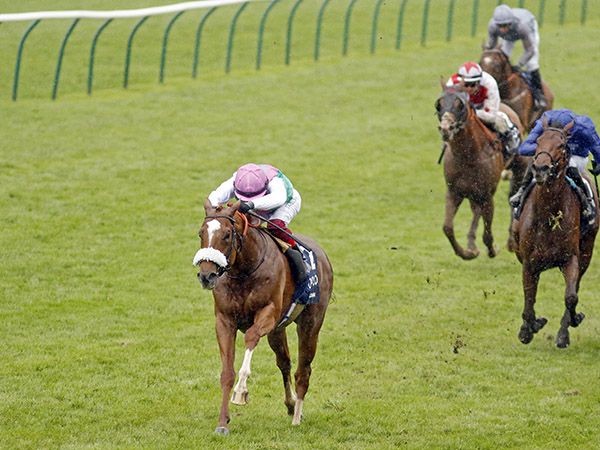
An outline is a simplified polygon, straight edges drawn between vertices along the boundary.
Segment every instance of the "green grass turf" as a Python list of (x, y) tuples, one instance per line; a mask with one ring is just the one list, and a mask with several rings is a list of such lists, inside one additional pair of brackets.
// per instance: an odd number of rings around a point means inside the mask
[[(464, 59), (477, 59), (479, 38), (456, 38), (451, 45), (438, 38), (423, 49), (412, 43), (398, 53), (391, 46), (370, 57), (367, 49), (313, 64), (309, 54), (288, 67), (273, 63), (257, 74), (250, 63), (226, 76), (216, 69), (196, 81), (176, 72), (162, 87), (151, 77), (138, 79), (127, 92), (107, 82), (90, 98), (68, 81), (58, 101), (52, 102), (36, 81), (16, 104), (1, 96), (2, 134), (0, 145), (0, 448), (357, 448), (597, 448), (599, 444), (600, 304), (597, 300), (598, 260), (594, 259), (581, 287), (580, 308), (588, 317), (572, 334), (571, 348), (558, 351), (553, 342), (563, 308), (563, 282), (557, 270), (543, 274), (536, 309), (550, 321), (527, 347), (517, 341), (522, 302), (519, 262), (504, 249), (497, 258), (464, 262), (455, 257), (441, 230), (445, 189), (440, 166), (436, 165), (440, 144), (433, 109), (441, 75), (448, 76)], [(200, 290), (192, 264), (205, 195), (244, 161), (270, 162), (282, 168), (303, 195), (303, 209), (291, 228), (318, 239), (330, 255), (335, 271), (335, 295), (323, 328), (301, 426), (293, 428), (285, 410), (279, 372), (266, 342), (261, 342), (253, 358), (249, 406), (232, 408), (231, 436), (214, 436), (220, 400), (220, 367), (210, 292)], [(594, 18), (584, 26), (547, 24), (542, 33), (542, 74), (554, 90), (559, 105), (600, 120), (597, 42), (600, 38), (600, 22)], [(494, 231), (498, 245), (505, 246), (508, 220), (505, 182), (498, 191)], [(465, 207), (457, 219), (457, 234), (464, 238), (469, 218)], [(294, 327), (288, 329), (292, 348), (296, 343)], [(244, 340), (238, 339), (238, 369)], [(54, 55), (38, 60), (52, 66)]]

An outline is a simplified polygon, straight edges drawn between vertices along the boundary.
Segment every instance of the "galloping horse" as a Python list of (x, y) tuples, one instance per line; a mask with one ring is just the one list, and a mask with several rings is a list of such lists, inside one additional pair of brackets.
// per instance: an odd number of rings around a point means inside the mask
[[(468, 260), (480, 255), (475, 242), (479, 218), (483, 217), (484, 227), (483, 240), (488, 250), (488, 257), (494, 257), (498, 253), (493, 241), (492, 224), (494, 209), (494, 196), (504, 165), (503, 160), (502, 143), (477, 116), (469, 101), (468, 95), (455, 88), (445, 88), (442, 83), (443, 93), (436, 101), (435, 106), (439, 123), (438, 127), (445, 145), (443, 161), (445, 179), (447, 186), (444, 226), (443, 230), (458, 257)], [(470, 229), (467, 235), (467, 249), (463, 248), (457, 241), (454, 234), (453, 220), (464, 198), (469, 200), (472, 212), (472, 219)], [(519, 164), (518, 168), (513, 170), (518, 174), (511, 179), (511, 192), (515, 192), (524, 172), (520, 158), (516, 158)], [(520, 123), (514, 112), (506, 110), (513, 121), (522, 131)], [(513, 250), (512, 233), (509, 233), (509, 249)]]
[[(590, 224), (583, 224), (580, 219), (580, 202), (577, 195), (570, 186), (565, 174), (569, 157), (566, 143), (573, 121), (562, 129), (550, 127), (544, 120), (544, 130), (537, 142), (537, 148), (531, 164), (536, 183), (529, 195), (525, 200), (520, 217), (513, 225), (517, 245), (516, 254), (522, 265), (522, 270), (524, 297), (523, 322), (519, 334), (520, 341), (525, 344), (531, 342), (534, 333), (538, 332), (548, 321), (542, 317), (536, 318), (534, 308), (540, 273), (554, 267), (560, 268), (566, 282), (565, 297), (565, 310), (556, 339), (556, 345), (562, 349), (570, 344), (568, 326), (577, 327), (584, 318), (584, 314), (576, 312), (580, 282), (590, 263), (595, 239), (598, 229), (598, 217)], [(595, 203), (598, 208), (597, 193), (594, 193)]]
[(250, 374), (252, 354), (261, 337), (267, 336), (269, 344), (276, 356), (276, 362), (282, 374), (288, 414), (293, 415), (292, 425), (300, 425), (304, 399), (309, 386), (312, 362), (316, 352), (318, 337), (332, 291), (333, 273), (331, 265), (324, 251), (312, 239), (301, 237), (302, 241), (313, 250), (317, 260), (317, 271), (320, 288), (320, 302), (306, 306), (296, 319), (299, 351), (298, 366), (295, 376), (296, 393), (292, 392), (291, 377), (291, 363), (285, 328), (277, 325), (289, 307), (295, 287), (289, 265), (277, 243), (261, 228), (249, 227), (247, 218), (237, 211), (241, 202), (225, 208), (213, 208), (208, 198), (204, 204), (205, 218), (200, 230), (201, 247), (193, 260), (199, 269), (198, 276), (203, 288), (212, 290), (215, 304), (216, 332), (222, 363), (221, 381), (222, 399), (219, 421), (215, 433), (229, 435), (228, 423), (230, 419), (228, 406), (229, 398), (235, 379), (234, 364), (237, 329), (244, 332), (246, 349), (238, 380), (231, 399), (234, 404), (245, 405), (248, 399), (247, 380)]
[(552, 109), (554, 96), (550, 89), (545, 82), (542, 83), (544, 94), (547, 100), (548, 106), (544, 110), (534, 109), (534, 99), (527, 82), (524, 80), (519, 71), (514, 70), (508, 57), (498, 48), (484, 50), (480, 59), (480, 65), (483, 70), (487, 72), (495, 78), (497, 82), (501, 99), (516, 112), (525, 128), (529, 131), (533, 128), (535, 122), (541, 115), (544, 111)]

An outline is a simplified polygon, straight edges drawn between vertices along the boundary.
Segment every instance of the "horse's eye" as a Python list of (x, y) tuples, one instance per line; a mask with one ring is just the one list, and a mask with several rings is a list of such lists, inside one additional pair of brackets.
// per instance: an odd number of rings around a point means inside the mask
[(223, 239), (227, 241), (231, 238), (231, 232), (229, 231), (227, 231), (224, 235)]

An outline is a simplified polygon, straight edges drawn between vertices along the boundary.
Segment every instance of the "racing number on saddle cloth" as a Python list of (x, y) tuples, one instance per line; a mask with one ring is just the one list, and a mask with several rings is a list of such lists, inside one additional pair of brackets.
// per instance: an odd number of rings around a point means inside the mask
[(320, 297), (317, 268), (317, 263), (316, 256), (312, 250), (304, 247), (297, 242), (297, 246), (302, 256), (307, 271), (307, 275), (304, 282), (296, 287), (293, 297), (293, 302), (300, 304), (315, 304), (319, 302)]

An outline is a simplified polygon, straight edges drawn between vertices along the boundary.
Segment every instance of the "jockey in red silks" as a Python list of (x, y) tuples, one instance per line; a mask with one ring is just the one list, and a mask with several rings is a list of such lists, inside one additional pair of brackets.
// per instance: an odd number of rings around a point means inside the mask
[(458, 72), (452, 75), (446, 85), (450, 87), (454, 86), (458, 87), (462, 86), (469, 96), (469, 100), (476, 111), (478, 118), (497, 132), (505, 145), (506, 151), (509, 155), (515, 153), (520, 143), (519, 131), (506, 114), (499, 110), (500, 104), (500, 97), (497, 82), (491, 75), (486, 72), (475, 62), (466, 62), (459, 67)]
[(270, 221), (267, 225), (267, 229), (275, 236), (290, 246), (284, 252), (290, 262), (296, 283), (302, 283), (306, 277), (306, 271), (301, 254), (296, 245), (288, 225), (301, 209), (301, 197), (288, 178), (278, 169), (270, 165), (249, 163), (242, 166), (228, 179), (223, 182), (207, 197), (214, 207), (218, 206), (235, 197), (241, 201), (238, 211), (245, 214), (252, 209), (259, 215)]

